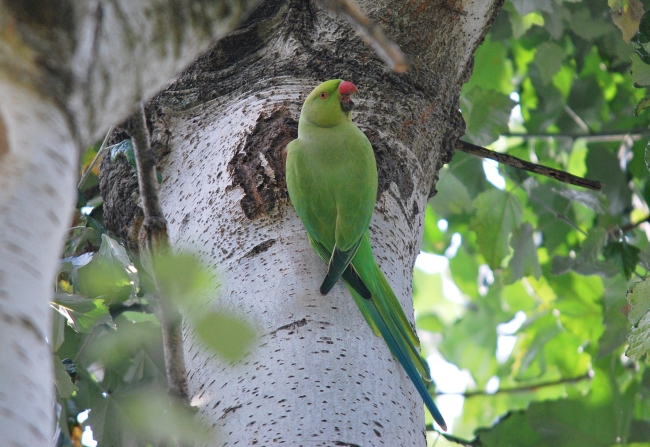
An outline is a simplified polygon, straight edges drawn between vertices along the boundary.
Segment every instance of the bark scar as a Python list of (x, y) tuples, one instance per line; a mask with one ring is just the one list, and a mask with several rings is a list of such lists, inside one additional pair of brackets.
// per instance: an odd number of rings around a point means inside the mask
[(247, 134), (242, 147), (238, 149), (228, 166), (233, 182), (232, 186), (243, 188), (244, 196), (240, 203), (242, 210), (248, 219), (253, 220), (274, 210), (280, 202), (286, 201), (288, 197), (285, 179), (285, 149), (287, 144), (297, 137), (297, 121), (289, 115), (286, 104), (267, 115), (261, 112), (254, 128)]

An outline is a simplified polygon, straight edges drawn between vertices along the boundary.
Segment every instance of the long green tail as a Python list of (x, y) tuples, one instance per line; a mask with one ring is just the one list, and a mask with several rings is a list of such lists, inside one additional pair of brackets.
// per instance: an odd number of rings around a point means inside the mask
[(428, 391), (424, 380), (431, 381), (428, 366), (417, 350), (419, 346), (419, 341), (393, 291), (373, 258), (367, 232), (352, 263), (354, 268), (372, 293), (372, 299), (364, 299), (355, 289), (352, 284), (347, 284), (358, 307), (375, 334), (383, 337), (391, 352), (404, 368), (437, 424), (446, 431), (446, 423)]

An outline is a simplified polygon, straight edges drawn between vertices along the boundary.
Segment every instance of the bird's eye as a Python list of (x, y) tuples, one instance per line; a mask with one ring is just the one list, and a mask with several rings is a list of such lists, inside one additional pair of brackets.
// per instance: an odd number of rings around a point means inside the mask
[(320, 99), (325, 99), (329, 96), (328, 93), (324, 92), (321, 92), (319, 95)]

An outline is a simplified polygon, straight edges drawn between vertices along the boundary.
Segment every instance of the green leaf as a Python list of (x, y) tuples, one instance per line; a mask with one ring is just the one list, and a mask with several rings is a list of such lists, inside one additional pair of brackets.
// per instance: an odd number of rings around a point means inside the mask
[(256, 332), (251, 325), (233, 314), (223, 311), (219, 312), (208, 312), (201, 316), (196, 318), (194, 322), (196, 332), (205, 344), (227, 360), (234, 361), (239, 359), (247, 353), (252, 347), (257, 338)]
[(537, 47), (537, 51), (535, 57), (535, 62), (538, 64), (541, 76), (542, 82), (547, 85), (552, 81), (554, 75), (559, 71), (566, 56), (564, 49), (556, 43), (552, 42), (544, 42)]
[(604, 247), (603, 252), (606, 259), (611, 260), (622, 273), (629, 279), (634, 271), (639, 260), (639, 254), (640, 250), (636, 247), (625, 242), (610, 242)]
[(436, 185), (438, 192), (429, 202), (437, 214), (443, 217), (454, 214), (459, 214), (465, 212), (471, 212), (472, 208), (472, 200), (467, 189), (462, 181), (455, 176), (451, 169), (446, 168), (441, 170), (439, 174), (439, 180)]
[(643, 280), (632, 285), (629, 289), (626, 297), (630, 307), (628, 318), (632, 325), (637, 325), (646, 314), (650, 312), (650, 280), (644, 278)]
[(101, 324), (106, 324), (111, 327), (115, 327), (107, 306), (102, 299), (89, 299), (85, 297), (77, 295), (71, 295), (63, 293), (56, 293), (54, 301), (51, 303), (52, 307), (67, 319), (69, 325), (78, 332), (87, 333), (93, 330), (94, 327)]
[(207, 291), (212, 291), (217, 289), (216, 275), (201, 263), (197, 256), (190, 253), (175, 254), (169, 252), (157, 254), (154, 260), (154, 267), (157, 283), (164, 298), (171, 300), (189, 310), (189, 306)]
[(151, 387), (127, 387), (108, 393), (93, 408), (86, 423), (92, 427), (94, 439), (102, 446), (138, 447), (148, 445), (169, 445), (175, 439), (182, 445), (208, 442), (213, 437), (208, 434), (203, 426), (195, 419), (192, 411), (171, 402), (164, 389), (150, 386)]
[(512, 3), (517, 11), (522, 17), (532, 12), (539, 11), (545, 11), (549, 12), (553, 11), (553, 5), (551, 0), (512, 0)]
[(511, 93), (514, 89), (512, 81), (513, 75), (512, 61), (508, 57), (507, 48), (499, 42), (493, 42), (489, 35), (476, 51), (474, 55), (474, 61), (473, 74), (469, 81), (463, 87), (463, 92), (466, 92), (477, 86), (484, 90), (491, 90), (505, 94)]
[(471, 297), (479, 296), (478, 286), (479, 264), (475, 256), (470, 255), (462, 244), (453, 258), (449, 260), (449, 265), (452, 275), (453, 280), (457, 286), (462, 292)]
[(582, 2), (580, 7), (574, 10), (571, 20), (571, 28), (574, 33), (585, 40), (590, 41), (598, 38), (606, 34), (612, 30), (613, 24), (602, 19), (602, 14), (596, 17), (592, 16), (590, 9)]
[(510, 254), (509, 241), (511, 232), (519, 226), (522, 210), (522, 206), (518, 198), (512, 194), (499, 190), (493, 189), (480, 194), (473, 202), (476, 212), (469, 227), (476, 232), (479, 251), (484, 257), (490, 268), (495, 269), (499, 267), (503, 259)]
[(629, 346), (625, 354), (634, 361), (638, 360), (650, 350), (650, 313), (646, 313), (638, 322), (637, 324), (633, 326), (628, 337)]
[(53, 312), (52, 337), (52, 351), (56, 353), (65, 340), (65, 328), (67, 321), (65, 317), (59, 312)]
[(124, 157), (128, 164), (132, 169), (137, 170), (137, 167), (134, 150), (131, 139), (126, 139), (128, 140), (124, 140), (111, 149), (110, 154), (110, 158), (113, 163), (120, 156)]
[(505, 284), (511, 284), (525, 276), (532, 276), (536, 278), (540, 278), (542, 273), (537, 254), (537, 248), (534, 243), (533, 238), (533, 228), (530, 223), (525, 222), (518, 228), (514, 230), (510, 241), (510, 245), (513, 249), (514, 253), (509, 263), (508, 268), (504, 273), (503, 278)]
[(496, 326), (506, 319), (503, 314), (497, 312), (481, 304), (476, 308), (470, 308), (463, 318), (459, 320), (445, 331), (443, 341), (438, 348), (446, 360), (455, 364), (462, 369), (468, 369), (471, 373), (479, 388), (483, 388), (489, 379), (497, 373), (498, 367), (495, 356), (497, 341), (497, 335)]
[(467, 124), (465, 136), (471, 142), (478, 145), (485, 146), (491, 143), (497, 139), (499, 135), (508, 131), (508, 123), (512, 108), (517, 104), (506, 95), (492, 90), (484, 90), (479, 87), (474, 87), (461, 97), (461, 109), (464, 117)]
[(92, 261), (77, 270), (74, 283), (78, 292), (91, 298), (103, 298), (107, 305), (119, 304), (134, 296), (139, 285), (139, 278), (124, 248), (116, 241), (106, 234), (102, 234), (102, 242), (99, 250), (93, 257)]
[(606, 196), (609, 203), (607, 210), (611, 215), (618, 215), (624, 212), (624, 210), (631, 207), (631, 194), (625, 173), (619, 168), (620, 163), (617, 157), (606, 147), (592, 145), (587, 156), (587, 177), (596, 180), (601, 180), (604, 184), (602, 191)]
[[(589, 126), (593, 126), (593, 122), (597, 121), (600, 113), (605, 101), (602, 90), (595, 75), (590, 75), (583, 78), (576, 79), (573, 84), (567, 102), (569, 107)], [(573, 118), (569, 120), (574, 125)]]
[[(634, 54), (629, 57), (633, 61), (629, 72), (631, 76), (634, 83), (635, 87), (640, 88), (650, 86), (650, 65), (642, 60), (637, 54)], [(650, 62), (650, 55), (648, 55), (649, 59)]]
[(54, 355), (53, 357), (54, 369), (54, 379), (57, 391), (60, 398), (66, 399), (70, 397), (77, 389), (61, 360), (58, 356)]
[(501, 447), (505, 446), (520, 447), (560, 446), (565, 447), (609, 447), (617, 444), (617, 439), (625, 439), (627, 422), (630, 418), (630, 408), (634, 401), (634, 393), (622, 392), (608, 372), (597, 367), (590, 389), (586, 395), (582, 393), (574, 393), (567, 399), (531, 403), (527, 411), (515, 412), (501, 419), (493, 428), (477, 430), (477, 435), (485, 447)]

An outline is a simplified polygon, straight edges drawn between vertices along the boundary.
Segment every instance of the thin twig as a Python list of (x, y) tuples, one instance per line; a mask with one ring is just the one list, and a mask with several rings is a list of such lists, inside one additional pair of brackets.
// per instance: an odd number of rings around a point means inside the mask
[(397, 44), (385, 35), (381, 27), (377, 24), (371, 21), (358, 7), (352, 0), (319, 0), (320, 5), (325, 9), (345, 19), (355, 28), (378, 55), (392, 70), (398, 73), (406, 72), (409, 66), (408, 60)]
[(562, 182), (598, 191), (602, 190), (603, 182), (592, 180), (575, 176), (566, 172), (526, 161), (508, 154), (500, 153), (460, 140), (457, 141), (456, 149), (474, 155), (484, 158), (488, 158), (513, 167), (549, 177)]
[(434, 428), (431, 424), (426, 424), (425, 428), (427, 432), (434, 432), (441, 436), (445, 437), (449, 441), (460, 445), (466, 447), (483, 447), (484, 445), (480, 439), (476, 438), (470, 441), (453, 435), (441, 432)]
[[(136, 111), (127, 121), (126, 128), (131, 137), (137, 166), (140, 196), (144, 217), (141, 231), (145, 232), (146, 245), (142, 251), (149, 254), (152, 264), (155, 260), (154, 255), (169, 250), (169, 241), (167, 231), (167, 225), (158, 196), (158, 187), (155, 158), (151, 148), (144, 109), (141, 103)], [(153, 276), (157, 291), (156, 295), (162, 332), (165, 363), (167, 375), (169, 394), (184, 406), (190, 407), (187, 379), (182, 342), (182, 317), (177, 307), (166, 297), (161, 295), (154, 271)]]
[(493, 393), (489, 393), (483, 390), (479, 390), (460, 393), (436, 393), (436, 396), (447, 395), (456, 395), (468, 398), (479, 396), (489, 396), (501, 394), (509, 394), (534, 391), (542, 388), (566, 384), (576, 383), (584, 380), (591, 379), (590, 373), (585, 373), (584, 375), (572, 378), (567, 378), (559, 379), (554, 381), (546, 382), (519, 387), (515, 387), (500, 389)]
[(521, 133), (504, 133), (500, 136), (507, 137), (530, 139), (541, 139), (545, 138), (564, 139), (573, 139), (571, 140), (583, 139), (590, 142), (619, 142), (627, 137), (635, 141), (636, 141), (649, 136), (641, 131), (640, 132), (626, 133), (621, 134), (603, 133), (602, 134), (594, 133), (585, 134), (581, 133), (558, 134), (548, 133), (539, 133), (535, 134)]
[(584, 132), (589, 133), (590, 129), (584, 120), (572, 109), (567, 105), (565, 104), (564, 106), (564, 110)]
[(78, 183), (78, 188), (82, 188), (81, 187), (97, 162), (100, 157), (107, 148), (106, 145), (111, 134), (112, 134), (114, 127), (111, 125), (97, 153), (86, 170), (82, 174), (80, 181)]
[(620, 230), (624, 233), (629, 231), (633, 229), (646, 222), (650, 222), (650, 216), (648, 216), (643, 219), (635, 223), (630, 223), (621, 227)]

